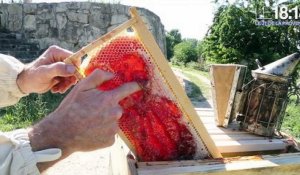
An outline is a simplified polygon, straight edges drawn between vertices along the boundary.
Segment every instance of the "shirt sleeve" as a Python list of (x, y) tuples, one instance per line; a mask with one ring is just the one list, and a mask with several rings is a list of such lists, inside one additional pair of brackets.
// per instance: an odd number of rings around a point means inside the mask
[(21, 92), (16, 82), (18, 74), (24, 69), (24, 64), (19, 61), (15, 58), (11, 56), (0, 54), (0, 104), (0, 108), (6, 106), (12, 105), (18, 102), (20, 98), (27, 95)]
[[(39, 162), (45, 162), (52, 161), (58, 159), (61, 155), (61, 150), (56, 148), (33, 152), (30, 143), (27, 131), (25, 130), (16, 130), (14, 131), (5, 133), (0, 131), (0, 175), (36, 175), (40, 174), (38, 169), (36, 165)], [(0, 55), (0, 108), (6, 106), (12, 105), (18, 102), (21, 97), (28, 95), (21, 92), (16, 82), (18, 74), (24, 69), (24, 65), (19, 61), (13, 57), (1, 54)]]
[(6, 133), (0, 132), (0, 175), (39, 175), (40, 173), (36, 165), (39, 162), (45, 162), (52, 161), (58, 159), (61, 155), (61, 150), (56, 148), (43, 150), (41, 151), (33, 152), (30, 143), (27, 131), (23, 129), (21, 130), (16, 130), (10, 133)]

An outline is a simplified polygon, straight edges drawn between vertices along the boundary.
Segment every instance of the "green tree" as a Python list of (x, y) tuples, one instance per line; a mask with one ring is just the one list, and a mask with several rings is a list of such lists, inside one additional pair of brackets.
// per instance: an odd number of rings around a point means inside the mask
[(190, 42), (191, 43), (193, 47), (197, 47), (198, 40), (194, 38), (184, 38), (183, 41), (186, 42)]
[(250, 68), (254, 68), (254, 60), (259, 59), (264, 64), (270, 63), (277, 59), (297, 51), (297, 44), (299, 36), (299, 29), (297, 29), (293, 26), (259, 26), (255, 25), (256, 15), (250, 7), (241, 7), (234, 5), (230, 5), (228, 6), (221, 6), (216, 13), (213, 22), (213, 24), (210, 29), (209, 34), (203, 41), (203, 56), (208, 60), (212, 62), (223, 63), (236, 63), (247, 62)]
[(202, 61), (203, 47), (203, 41), (198, 41), (196, 48), (198, 59), (201, 59)]
[[(239, 63), (247, 64), (250, 70), (252, 69), (256, 69), (255, 59), (259, 59), (263, 65), (269, 64), (269, 63), (295, 52), (298, 51), (297, 47), (300, 43), (300, 30), (299, 26), (260, 26), (256, 25), (257, 13), (261, 14), (260, 10), (264, 9), (266, 13), (264, 17), (274, 18), (274, 10), (271, 9), (276, 5), (278, 5), (277, 1), (271, 0), (267, 1), (261, 0), (255, 0), (247, 1), (247, 4), (245, 0), (238, 0), (233, 4), (225, 3), (225, 5), (220, 6), (216, 12), (213, 21), (213, 23), (209, 30), (208, 35), (204, 38), (201, 49), (202, 53), (201, 55), (208, 61), (218, 63)], [(300, 94), (299, 88), (296, 82), (298, 76), (296, 72), (293, 78), (292, 87), (294, 94)], [(289, 10), (296, 5), (300, 5), (300, 1), (286, 1), (288, 2), (281, 2), (289, 6)]]
[(235, 6), (231, 6), (225, 7), (223, 6), (219, 8), (216, 14), (209, 34), (204, 40), (203, 53), (205, 58), (212, 62), (223, 63), (237, 63), (245, 59), (246, 54), (249, 50), (246, 48), (256, 49), (255, 43), (257, 43), (256, 38), (254, 38), (257, 34), (254, 28), (257, 26), (252, 22), (251, 13), (250, 14), (246, 12), (239, 8)]
[(174, 47), (174, 57), (171, 59), (172, 63), (181, 65), (185, 65), (189, 62), (193, 61), (197, 61), (197, 53), (196, 48), (193, 42), (189, 41), (184, 41), (178, 44)]
[(167, 59), (169, 60), (173, 57), (174, 53), (174, 49), (175, 45), (180, 43), (181, 42), (182, 42), (181, 34), (178, 29), (172, 29), (169, 33), (168, 31), (166, 35), (166, 39), (167, 55)]

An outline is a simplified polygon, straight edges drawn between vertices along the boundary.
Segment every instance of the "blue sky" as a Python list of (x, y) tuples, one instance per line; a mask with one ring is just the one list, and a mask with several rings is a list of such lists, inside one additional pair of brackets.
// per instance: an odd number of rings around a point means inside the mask
[[(112, 2), (119, 3), (132, 6), (144, 7), (152, 11), (159, 16), (167, 31), (174, 29), (179, 29), (179, 30), (184, 38), (191, 38), (202, 39), (205, 35), (208, 29), (209, 25), (211, 25), (213, 17), (214, 7), (213, 3), (210, 2), (213, 0), (93, 0), (89, 0), (92, 2)], [(49, 1), (41, 0), (33, 0), (33, 2), (64, 2), (69, 0), (47, 0)]]

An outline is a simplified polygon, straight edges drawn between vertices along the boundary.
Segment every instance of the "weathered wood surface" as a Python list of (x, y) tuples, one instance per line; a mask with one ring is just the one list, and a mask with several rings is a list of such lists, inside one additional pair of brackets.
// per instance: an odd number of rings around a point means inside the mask
[(215, 109), (216, 123), (218, 126), (222, 126), (225, 119), (225, 117), (228, 105), (228, 102), (230, 98), (230, 95), (233, 84), (234, 77), (236, 69), (236, 67), (232, 66), (216, 65), (212, 65), (211, 68), (210, 72), (212, 89), (213, 100)]
[(132, 155), (128, 147), (125, 143), (120, 137), (118, 134), (116, 137), (116, 140), (114, 144), (111, 149), (110, 156), (110, 170), (112, 175), (137, 175), (136, 162), (135, 160), (127, 156)]
[(113, 175), (168, 175), (172, 174), (191, 175), (201, 174), (216, 175), (261, 175), (267, 173), (274, 175), (298, 175), (300, 172), (300, 153), (283, 154), (271, 156), (270, 155), (237, 157), (219, 159), (199, 160), (175, 161), (147, 162), (138, 162), (134, 160), (128, 149), (122, 140), (118, 139), (115, 143), (111, 152), (111, 165)]
[[(292, 154), (285, 154), (274, 156), (263, 156), (259, 157), (253, 156), (248, 157), (232, 158), (227, 158), (217, 161), (208, 161), (196, 162), (198, 161), (184, 163), (178, 164), (178, 162), (168, 162), (167, 164), (155, 165), (148, 164), (142, 163), (138, 163), (137, 173), (140, 175), (164, 175), (175, 174), (190, 175), (194, 174), (223, 175), (259, 175), (267, 173), (278, 175), (298, 175), (300, 172), (300, 153), (294, 153)], [(174, 164), (174, 166), (171, 165)]]
[(230, 99), (229, 97), (228, 105), (224, 120), (222, 126), (227, 127), (236, 117), (237, 112), (241, 106), (240, 103), (243, 103), (243, 98), (242, 100), (241, 92), (243, 88), (246, 74), (247, 70), (247, 66), (241, 65), (235, 65), (236, 67), (236, 69), (234, 77), (230, 94)]
[(214, 118), (214, 112), (212, 109), (202, 108), (195, 108), (205, 126), (207, 130), (211, 137), (214, 141), (219, 150), (222, 154), (226, 154), (230, 153), (230, 155), (236, 156), (240, 155), (244, 155), (245, 152), (274, 151), (272, 150), (284, 150), (287, 145), (284, 140), (278, 139), (270, 139), (267, 137), (258, 136), (244, 131), (241, 131), (228, 128), (218, 127), (216, 126)]
[(222, 126), (227, 127), (231, 121), (236, 109), (236, 104), (238, 99), (236, 99), (236, 93), (242, 89), (245, 73), (247, 67), (242, 65), (232, 64), (212, 64), (210, 71), (212, 91), (212, 95), (213, 99), (215, 114), (215, 118), (217, 126)]

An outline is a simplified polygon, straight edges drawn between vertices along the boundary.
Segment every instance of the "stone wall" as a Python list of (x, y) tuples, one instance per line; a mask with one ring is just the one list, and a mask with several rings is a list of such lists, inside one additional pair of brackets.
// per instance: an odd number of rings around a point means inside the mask
[[(37, 4), (33, 3), (17, 4), (0, 4), (0, 18), (1, 28), (16, 33), (21, 33), (23, 38), (31, 42), (38, 42), (40, 49), (44, 49), (53, 44), (75, 51), (77, 50), (91, 41), (106, 33), (130, 18), (128, 11), (130, 7), (118, 4), (109, 4), (86, 2), (66, 2), (62, 3), (43, 3)], [(144, 9), (138, 9), (140, 14), (155, 37), (157, 42), (164, 53), (166, 53), (165, 44), (164, 26), (160, 23), (160, 18), (148, 10)]]

